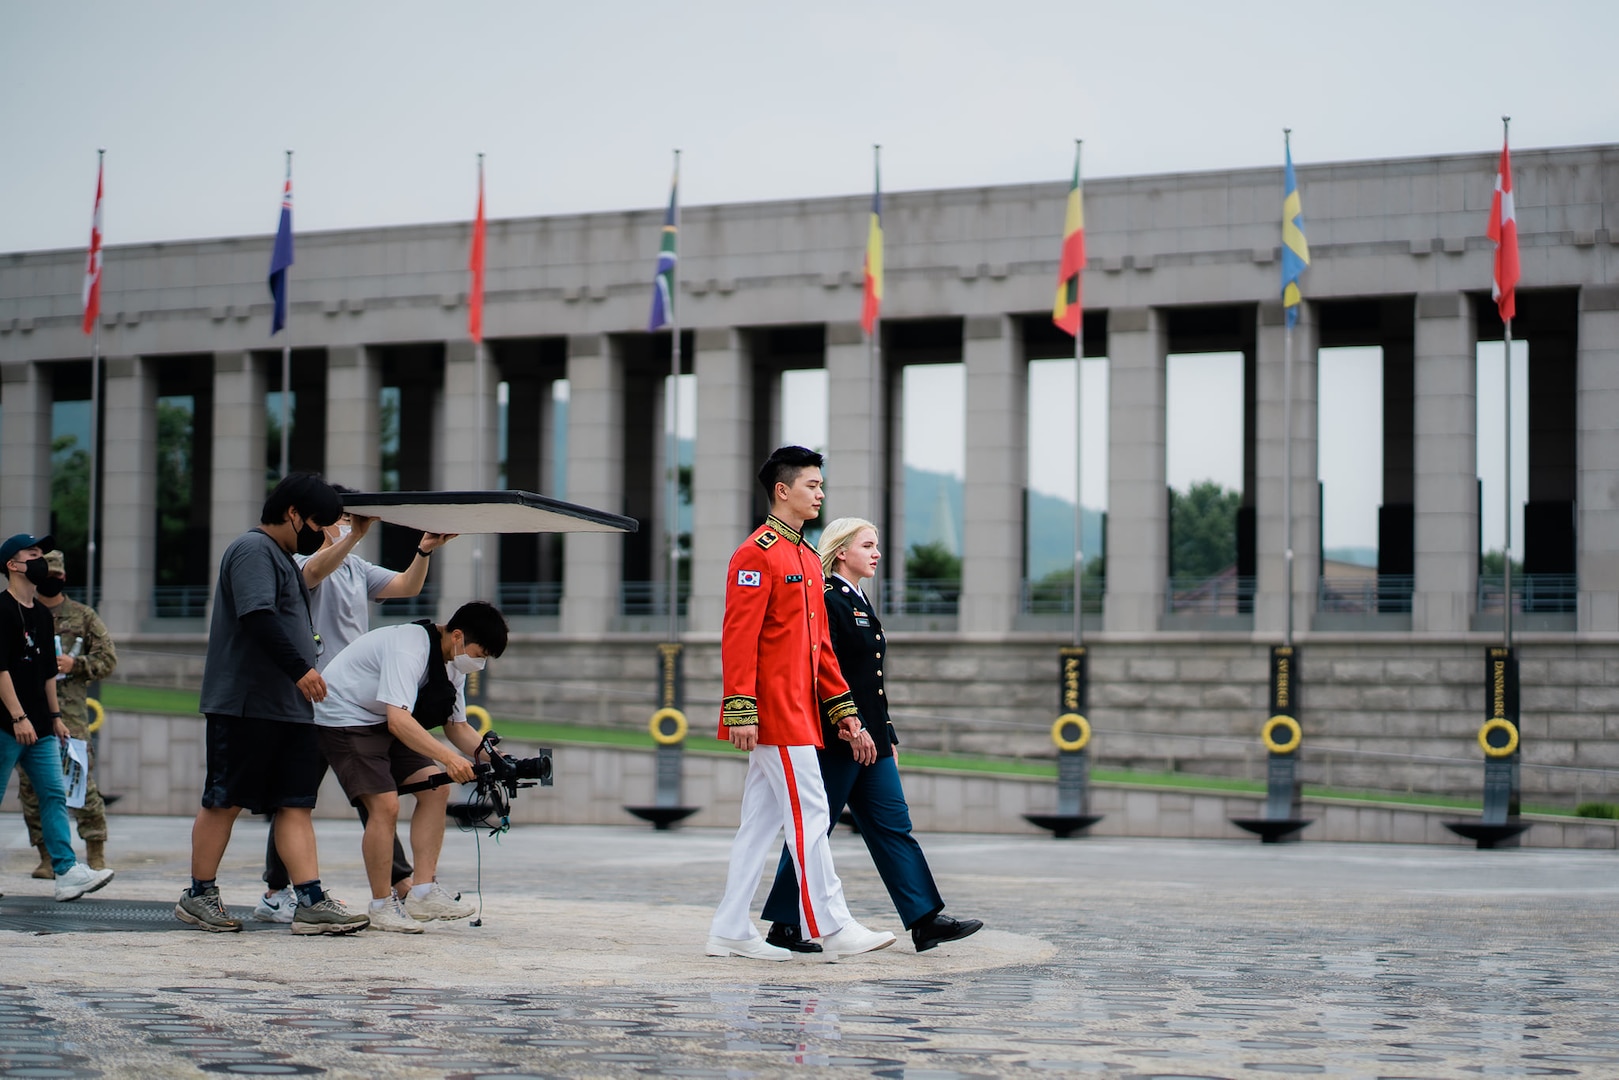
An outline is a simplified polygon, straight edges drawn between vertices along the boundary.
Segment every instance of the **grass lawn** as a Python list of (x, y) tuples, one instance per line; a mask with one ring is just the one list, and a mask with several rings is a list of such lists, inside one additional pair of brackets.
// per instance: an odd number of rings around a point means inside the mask
[[(653, 745), (648, 733), (638, 730), (601, 729), (565, 724), (513, 720), (498, 722), (498, 731), (510, 741), (543, 745), (591, 745), (650, 749)], [(116, 684), (104, 685), (101, 700), (107, 710), (197, 715), (199, 696), (195, 691)], [(907, 750), (900, 748), (903, 764), (992, 775), (1056, 778), (1056, 762), (975, 758)], [(1266, 787), (1262, 781), (1172, 773), (1092, 769), (1092, 780), (1191, 790), (1263, 793)], [(1478, 812), (1480, 800), (1436, 795), (1398, 794), (1305, 786), (1305, 796), (1443, 807)], [(694, 730), (687, 740), (688, 749), (727, 752), (716, 740), (706, 739), (707, 732)], [(1525, 804), (1523, 812), (1567, 815), (1570, 808)]]

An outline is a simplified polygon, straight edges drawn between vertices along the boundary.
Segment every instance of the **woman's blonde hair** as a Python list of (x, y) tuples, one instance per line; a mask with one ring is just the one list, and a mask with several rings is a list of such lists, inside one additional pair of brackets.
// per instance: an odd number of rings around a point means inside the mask
[(832, 521), (824, 528), (819, 541), (818, 550), (825, 574), (831, 575), (838, 557), (859, 532), (869, 528), (876, 534), (877, 528), (873, 523), (864, 519), (853, 517), (843, 517)]

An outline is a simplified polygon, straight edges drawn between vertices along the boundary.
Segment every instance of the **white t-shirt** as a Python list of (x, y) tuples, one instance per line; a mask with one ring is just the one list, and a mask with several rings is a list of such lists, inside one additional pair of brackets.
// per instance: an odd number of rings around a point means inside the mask
[[(369, 629), (369, 602), (379, 602), (379, 594), (396, 578), (396, 573), (352, 554), (344, 559), (334, 571), (310, 590), (310, 612), (315, 630), (322, 636), (323, 650), (316, 662), (316, 668), (322, 674), (339, 653)], [(311, 556), (296, 555), (295, 560), (301, 570)]]
[(419, 691), (427, 682), (428, 663), (443, 664), (456, 691), (456, 704), (449, 723), (466, 723), (465, 675), (443, 662), (437, 650), (437, 635), (429, 636), (420, 625), (408, 623), (374, 629), (353, 641), (329, 664), (323, 674), (328, 688), (326, 698), (315, 706), (315, 724), (328, 727), (350, 727), (386, 724), (388, 705), (409, 711), (414, 705)]

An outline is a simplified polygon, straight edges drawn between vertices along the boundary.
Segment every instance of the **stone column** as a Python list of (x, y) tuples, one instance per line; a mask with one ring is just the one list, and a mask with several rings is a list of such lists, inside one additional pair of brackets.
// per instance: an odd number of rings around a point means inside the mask
[[(624, 501), (624, 362), (617, 342), (606, 334), (569, 337), (567, 367), (570, 390), (567, 487), (569, 501), (609, 512), (621, 512)], [(571, 533), (565, 537), (564, 578), (561, 625), (564, 634), (602, 634), (612, 626), (618, 612), (622, 562), (622, 540), (612, 535)]]
[(157, 375), (154, 362), (140, 357), (110, 357), (105, 360), (106, 379), (102, 485), (100, 613), (114, 637), (141, 631), (151, 614), (151, 592), (155, 581), (157, 486)]
[(1110, 310), (1108, 322), (1109, 392), (1109, 477), (1106, 593), (1103, 622), (1107, 631), (1156, 632), (1163, 610), (1168, 564), (1168, 521), (1166, 467), (1166, 363), (1168, 344), (1166, 320), (1156, 308), (1127, 308)]
[(22, 532), (43, 536), (50, 529), (52, 464), (51, 452), (53, 389), (48, 366), (31, 362), (0, 366), (0, 399), (4, 420), (0, 428), (0, 533), (0, 538)]
[(732, 327), (696, 330), (694, 366), (697, 385), (697, 423), (693, 483), (692, 589), (687, 625), (692, 632), (718, 632), (722, 624), (726, 570), (732, 550), (741, 543), (753, 522), (748, 511), (757, 504), (756, 466), (751, 453), (753, 385), (752, 360), (745, 335)]
[[(343, 346), (328, 348), (326, 371), (326, 454), (324, 473), (328, 480), (364, 491), (377, 491), (381, 485), (380, 398), (382, 382), (382, 367), (379, 354), (363, 346)], [(375, 561), (381, 556), (380, 527), (371, 532), (357, 550), (362, 557)]]
[(1605, 285), (1582, 288), (1578, 332), (1577, 465), (1578, 627), (1581, 632), (1619, 632), (1619, 428), (1615, 428), (1615, 417), (1619, 417), (1619, 286)]
[[(883, 511), (882, 451), (886, 433), (877, 431), (873, 413), (884, 410), (871, 367), (871, 351), (858, 322), (828, 323), (825, 329), (825, 364), (828, 376), (828, 436), (826, 477), (828, 486), (828, 506), (836, 517), (852, 516), (870, 519), (886, 532)], [(883, 535), (883, 548), (889, 549), (889, 536)]]
[[(438, 456), (439, 474), (443, 490), (485, 490), (495, 487), (498, 476), (498, 370), (487, 354), (479, 364), (476, 344), (468, 340), (445, 343), (443, 406), (443, 435)], [(491, 533), (462, 536), (433, 556), (433, 574), (439, 585), (439, 618), (445, 620), (462, 604), (473, 599), (494, 600), (498, 569), (499, 538)]]
[(964, 321), (963, 357), (965, 369), (966, 426), (964, 508), (963, 578), (958, 623), (960, 632), (1003, 633), (1011, 630), (1019, 612), (1024, 561), (1024, 495), (1027, 479), (1027, 372), (1017, 321), (1003, 315), (969, 316)]
[(1416, 306), (1414, 399), (1414, 562), (1413, 629), (1418, 632), (1451, 633), (1468, 630), (1475, 606), (1478, 552), (1478, 516), (1476, 446), (1476, 328), (1468, 298), (1462, 293), (1419, 294)]
[(266, 457), (267, 440), (266, 403), (267, 378), (262, 366), (247, 351), (216, 352), (213, 367), (213, 441), (210, 475), (210, 559), (208, 571), (210, 588), (216, 580), (219, 563), (226, 546), (260, 521), (267, 486)]
[[(1255, 632), (1280, 637), (1286, 630), (1286, 530), (1283, 515), (1285, 420), (1284, 411), (1285, 319), (1280, 300), (1260, 304), (1256, 376), (1256, 455), (1257, 576), (1254, 612)], [(1294, 633), (1308, 631), (1315, 608), (1320, 567), (1317, 379), (1319, 336), (1310, 304), (1305, 304), (1292, 334), (1292, 544), (1294, 555), (1291, 589)]]

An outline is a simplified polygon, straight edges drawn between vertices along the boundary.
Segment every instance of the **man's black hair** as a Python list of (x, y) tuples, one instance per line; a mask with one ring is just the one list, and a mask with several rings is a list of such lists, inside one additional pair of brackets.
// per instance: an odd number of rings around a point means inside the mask
[(769, 499), (773, 501), (775, 485), (781, 482), (791, 487), (802, 470), (809, 467), (821, 468), (825, 461), (821, 454), (801, 446), (783, 446), (772, 452), (760, 469), (757, 475)]
[(452, 616), (445, 627), (446, 632), (461, 630), (467, 643), (479, 645), (488, 657), (497, 658), (503, 654), (508, 641), (509, 628), (505, 618), (498, 608), (488, 602), (474, 601), (462, 605)]
[(330, 486), (341, 495), (353, 494), (358, 493), (358, 489), (353, 488), (339, 483), (332, 483)]
[(289, 510), (295, 510), (307, 521), (321, 528), (335, 524), (343, 512), (343, 500), (334, 488), (317, 473), (291, 473), (282, 479), (263, 504), (260, 524), (275, 525), (285, 521)]

